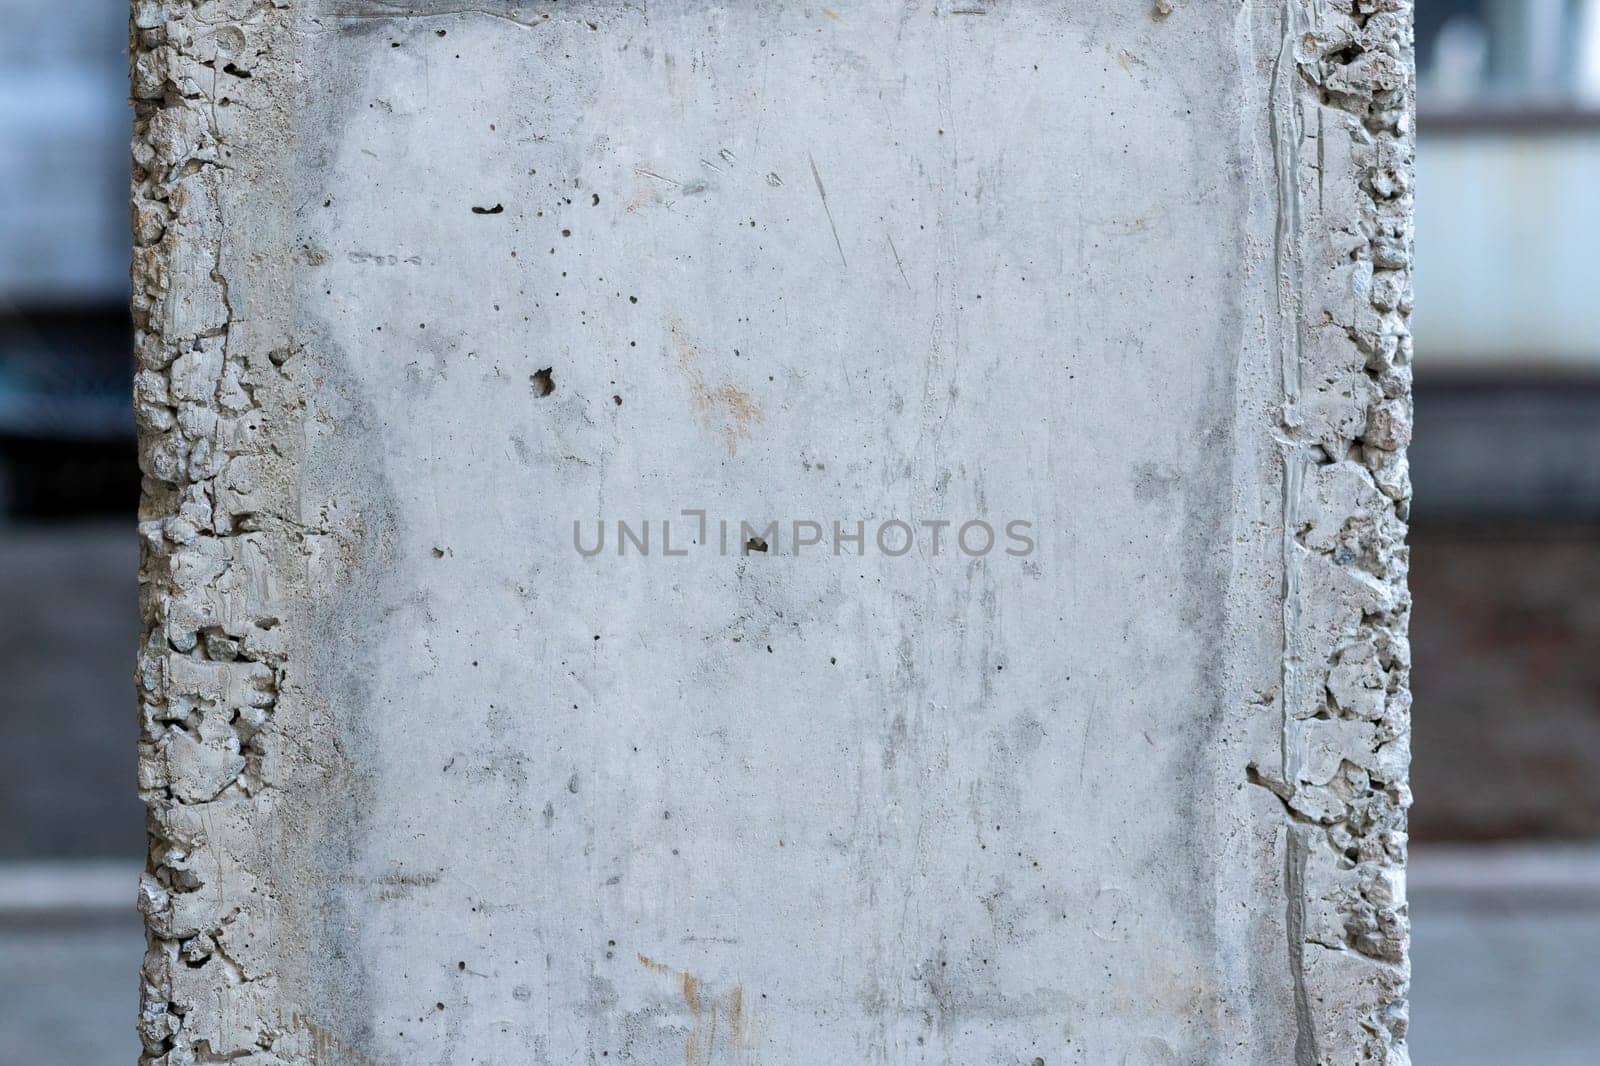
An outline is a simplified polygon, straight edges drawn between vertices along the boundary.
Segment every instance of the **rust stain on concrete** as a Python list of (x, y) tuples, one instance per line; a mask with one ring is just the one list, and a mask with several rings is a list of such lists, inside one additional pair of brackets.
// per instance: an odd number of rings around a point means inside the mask
[(765, 422), (765, 412), (761, 404), (748, 392), (727, 381), (714, 385), (708, 382), (700, 365), (701, 350), (690, 338), (684, 324), (674, 319), (670, 330), (675, 361), (690, 390), (692, 405), (701, 424), (708, 432), (721, 437), (730, 456), (736, 454), (740, 443), (751, 438), (754, 425)]

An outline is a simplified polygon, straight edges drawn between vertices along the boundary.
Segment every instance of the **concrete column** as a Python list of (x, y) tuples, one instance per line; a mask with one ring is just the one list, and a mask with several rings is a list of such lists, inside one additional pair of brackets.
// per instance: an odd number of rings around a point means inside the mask
[(144, 503), (141, 787), (151, 815), (142, 1032), (146, 1063), (1268, 1063), (1406, 1062), (1407, 480), (1412, 86), (1409, 0), (1254, 0), (1225, 9), (1195, 0), (842, 0), (827, 6), (760, 0), (139, 0), (133, 13), (135, 304)]

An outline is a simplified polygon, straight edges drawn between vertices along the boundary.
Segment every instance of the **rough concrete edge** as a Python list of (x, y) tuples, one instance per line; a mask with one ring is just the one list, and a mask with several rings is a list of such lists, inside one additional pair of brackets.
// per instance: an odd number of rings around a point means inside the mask
[(1276, 432), (1282, 461), (1283, 594), (1282, 743), (1279, 765), (1250, 764), (1247, 776), (1282, 800), (1289, 965), (1297, 1022), (1296, 1066), (1331, 1063), (1408, 1063), (1409, 929), (1405, 877), (1410, 721), (1406, 524), (1412, 491), (1404, 452), (1411, 436), (1411, 293), (1414, 88), (1412, 0), (1282, 0), (1281, 39), (1271, 90), (1272, 134), (1279, 193), (1276, 255), (1283, 400)]
[(271, 782), (288, 760), (263, 739), (271, 732), (287, 662), (286, 603), (303, 589), (314, 538), (300, 518), (298, 479), (300, 408), (286, 294), (273, 291), (274, 267), (250, 256), (257, 232), (279, 233), (287, 197), (268, 153), (283, 150), (289, 127), (284, 76), (289, 0), (131, 0), (130, 77), (133, 108), (131, 219), (135, 239), (131, 270), (136, 366), (134, 401), (143, 478), (139, 517), (141, 642), (135, 671), (141, 718), (138, 787), (146, 805), (149, 852), (137, 899), (147, 930), (138, 1025), (143, 1063), (171, 1066), (228, 1061), (262, 1064), (306, 1060), (304, 1025), (283, 1018), (276, 996), (276, 917), (270, 884)]

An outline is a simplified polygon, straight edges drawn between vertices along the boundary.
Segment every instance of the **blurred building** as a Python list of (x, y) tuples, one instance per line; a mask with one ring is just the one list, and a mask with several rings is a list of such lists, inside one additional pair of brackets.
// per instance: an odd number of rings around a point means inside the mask
[(127, 206), (129, 111), (126, 101), (126, 4), (120, 0), (80, 0), (67, 4), (17, 0), (7, 4), (5, 33), (0, 34), (0, 346), (0, 506), (13, 515), (128, 513), (138, 491), (127, 470), (131, 449), (131, 359), (127, 311), (129, 239)]
[(1417, 0), (1418, 130), (1415, 308), (1417, 434), (1411, 457), (1416, 493), (1411, 537), (1415, 674), (1413, 831), (1419, 841), (1600, 837), (1600, 633), (1600, 284), (1593, 251), (1600, 243), (1600, 4), (1593, 0)]
[(138, 634), (134, 513), (138, 487), (130, 399), (132, 360), (127, 311), (129, 110), (126, 100), (126, 0), (7, 0), (0, 42), (0, 579), (0, 957), (0, 1062), (71, 1066), (132, 1062), (136, 1056), (137, 972), (143, 949), (141, 923), (131, 904), (144, 849), (142, 807), (137, 798), (134, 759), (138, 721), (131, 675)]
[(137, 485), (129, 394), (133, 370), (128, 318), (127, 144), (131, 114), (126, 102), (126, 5), (119, 0), (56, 4), (27, 0), (7, 7), (7, 31), (0, 35), (0, 562), (6, 605), (0, 619), (0, 818), (0, 859), (47, 857), (140, 857), (142, 812), (135, 796), (131, 748), (138, 734), (130, 672), (137, 633), (133, 514)]

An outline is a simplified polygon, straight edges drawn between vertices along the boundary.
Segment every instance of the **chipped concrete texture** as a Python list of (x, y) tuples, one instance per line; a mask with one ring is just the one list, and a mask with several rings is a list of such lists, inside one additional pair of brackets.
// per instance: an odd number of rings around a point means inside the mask
[[(1411, 64), (1406, 0), (1058, 4), (1023, 0), (630, 3), (618, 0), (140, 0), (133, 10), (135, 305), (144, 504), (141, 790), (150, 810), (141, 1035), (147, 1064), (236, 1063), (1404, 1063), (1408, 716), (1404, 523), (1409, 492)], [(992, 551), (956, 536), (975, 520), (1000, 533)], [(903, 553), (873, 536), (897, 521), (915, 536)]]

